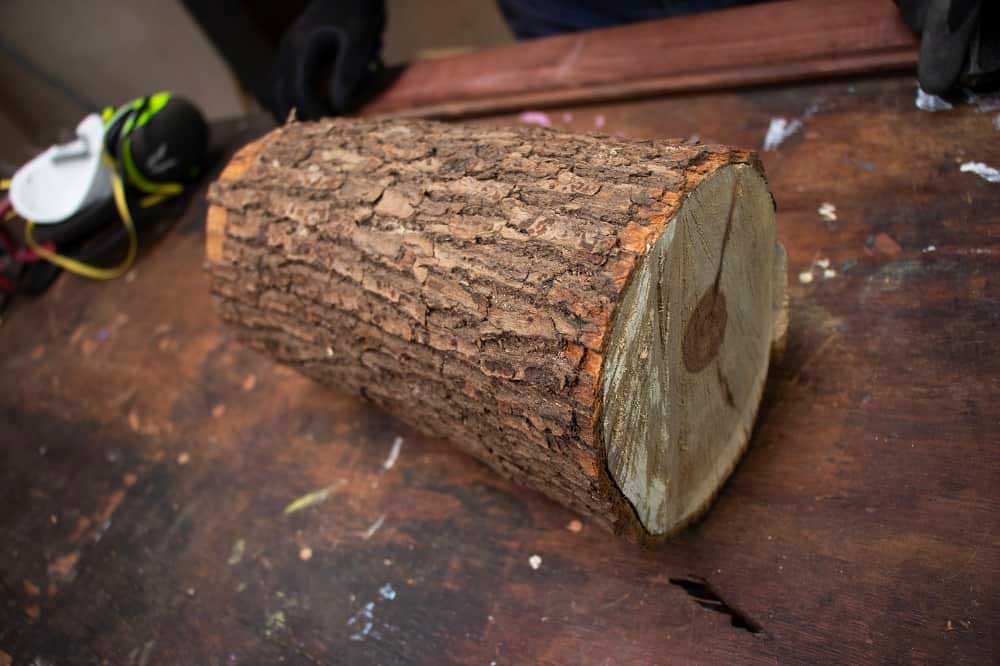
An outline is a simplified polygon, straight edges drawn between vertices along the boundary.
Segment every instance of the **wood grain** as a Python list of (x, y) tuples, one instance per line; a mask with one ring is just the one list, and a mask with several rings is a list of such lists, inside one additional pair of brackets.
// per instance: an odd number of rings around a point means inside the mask
[(899, 16), (898, 7), (890, 0), (786, 0), (536, 40), (444, 58), (414, 62), (404, 68), (387, 88), (361, 110), (364, 115), (449, 118), (530, 108), (605, 101), (658, 94), (696, 91), (915, 68), (918, 42)]
[(628, 499), (643, 527), (652, 534), (669, 534), (690, 523), (705, 510), (735, 466), (746, 447), (763, 391), (775, 329), (773, 314), (784, 300), (785, 277), (776, 274), (782, 252), (775, 239), (774, 205), (761, 173), (748, 165), (726, 165), (708, 176), (669, 220), (667, 230), (649, 243), (642, 264), (633, 271), (616, 311), (614, 329), (603, 348), (601, 431), (610, 476)]

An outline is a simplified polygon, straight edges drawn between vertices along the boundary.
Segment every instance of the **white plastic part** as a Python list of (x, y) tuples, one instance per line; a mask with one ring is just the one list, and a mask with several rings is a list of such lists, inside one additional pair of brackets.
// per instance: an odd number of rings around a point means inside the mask
[(110, 172), (101, 159), (104, 135), (104, 124), (98, 114), (90, 114), (77, 125), (77, 138), (69, 143), (52, 146), (19, 169), (12, 179), (9, 195), (12, 207), (21, 216), (38, 224), (52, 224), (62, 222), (89, 205), (111, 196), (111, 181)]

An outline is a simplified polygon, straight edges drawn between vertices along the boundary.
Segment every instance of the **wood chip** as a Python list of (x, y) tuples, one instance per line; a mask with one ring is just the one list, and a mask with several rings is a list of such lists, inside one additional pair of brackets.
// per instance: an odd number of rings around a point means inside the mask
[(829, 202), (823, 202), (817, 210), (818, 215), (826, 222), (832, 222), (837, 221), (836, 206)]
[(65, 555), (58, 557), (51, 562), (48, 567), (49, 575), (54, 578), (61, 579), (70, 579), (75, 573), (75, 568), (79, 558), (79, 551), (73, 551)]
[(255, 388), (257, 381), (255, 374), (249, 374), (243, 379), (242, 386), (243, 390), (248, 392), (253, 390)]
[(388, 455), (386, 459), (383, 463), (383, 470), (390, 470), (396, 463), (398, 459), (403, 442), (403, 438), (399, 436), (395, 437)]
[(234, 566), (240, 563), (245, 553), (245, 540), (241, 538), (235, 541), (232, 547), (231, 552), (226, 562), (231, 566)]
[(895, 257), (902, 253), (902, 248), (896, 240), (884, 232), (880, 232), (875, 236), (873, 246), (876, 251), (890, 257)]
[(130, 427), (132, 431), (137, 433), (141, 431), (141, 424), (139, 416), (137, 411), (134, 407), (128, 414), (127, 419)]
[(340, 480), (326, 487), (306, 494), (300, 497), (285, 507), (284, 514), (288, 515), (322, 502), (328, 498), (331, 492), (344, 482)]
[(72, 543), (80, 540), (91, 526), (92, 522), (90, 518), (86, 516), (79, 516), (73, 531), (68, 538)]
[(371, 524), (363, 534), (362, 538), (366, 540), (370, 539), (381, 527), (385, 521), (386, 515), (382, 514)]
[(116, 332), (124, 326), (130, 321), (129, 315), (125, 313), (120, 313), (116, 315), (109, 328), (112, 332)]

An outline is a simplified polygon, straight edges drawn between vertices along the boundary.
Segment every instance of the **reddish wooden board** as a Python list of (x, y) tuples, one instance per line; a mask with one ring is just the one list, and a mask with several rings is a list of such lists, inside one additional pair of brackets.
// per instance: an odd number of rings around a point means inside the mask
[(886, 71), (911, 70), (916, 66), (918, 41), (903, 21), (895, 3), (890, 0), (784, 0), (522, 42), (444, 58), (419, 61), (407, 65), (376, 98), (364, 107), (364, 114), (450, 118), (530, 107), (598, 102), (656, 94), (711, 90)]
[[(419, 437), (354, 397), (331, 392), (273, 365), (228, 339), (212, 310), (202, 266), (204, 209), (195, 204), (167, 239), (141, 259), (133, 278), (102, 285), (64, 276), (43, 299), (15, 306), (0, 329), (0, 662), (145, 664), (316, 663), (987, 663), (995, 660), (1000, 572), (998, 465), (1000, 187), (958, 167), (969, 160), (1000, 166), (994, 115), (967, 105), (936, 115), (914, 109), (914, 80), (893, 78), (679, 97), (550, 111), (553, 124), (585, 132), (604, 120), (604, 131), (635, 137), (689, 136), (758, 149), (773, 117), (801, 118), (803, 127), (763, 158), (778, 205), (780, 235), (790, 254), (792, 317), (788, 353), (773, 371), (752, 447), (706, 518), (664, 549), (645, 551), (585, 523), (578, 533), (567, 528), (577, 517), (537, 495), (512, 486), (447, 444)], [(678, 580), (703, 580), (736, 616), (703, 607)], [(837, 275), (802, 284), (796, 276), (823, 258)], [(327, 500), (285, 516), (293, 499), (326, 487)], [(816, 211), (825, 201), (836, 206), (836, 221), (824, 221)], [(396, 464), (385, 466), (395, 437), (404, 438)]]

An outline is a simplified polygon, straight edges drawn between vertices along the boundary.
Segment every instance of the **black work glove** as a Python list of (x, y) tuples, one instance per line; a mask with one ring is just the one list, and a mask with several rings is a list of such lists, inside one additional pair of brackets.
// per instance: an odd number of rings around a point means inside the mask
[(918, 74), (921, 88), (928, 93), (943, 95), (959, 87), (982, 90), (996, 88), (1000, 82), (1000, 3), (995, 0), (896, 0), (904, 19), (913, 30), (921, 35)]
[(298, 119), (309, 120), (350, 111), (357, 95), (378, 68), (382, 34), (386, 18), (384, 0), (314, 0), (282, 37), (275, 66), (272, 71), (270, 109), (278, 123), (284, 123), (293, 107)]

